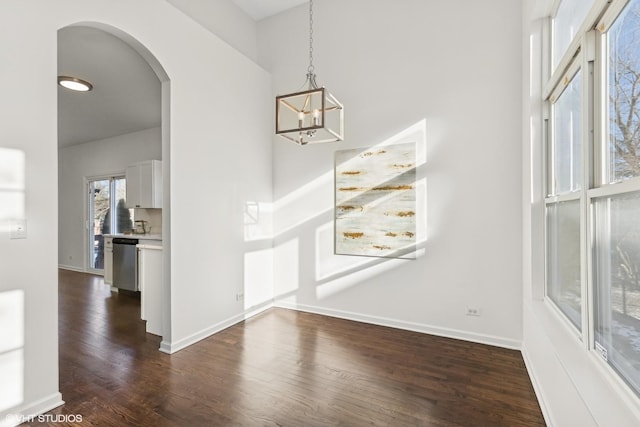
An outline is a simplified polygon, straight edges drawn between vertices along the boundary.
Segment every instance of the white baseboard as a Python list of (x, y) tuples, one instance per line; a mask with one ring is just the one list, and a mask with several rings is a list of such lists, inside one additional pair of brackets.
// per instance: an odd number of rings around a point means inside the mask
[(496, 336), (440, 327), (429, 325), (345, 311), (335, 310), (283, 301), (270, 301), (249, 309), (244, 312), (174, 342), (162, 341), (159, 350), (168, 354), (172, 354), (227, 328), (233, 325), (250, 318), (272, 307), (277, 307), (301, 311), (338, 318), (417, 332), (499, 347), (516, 350), (521, 350), (521, 341)]
[(253, 307), (252, 307), (237, 315), (204, 329), (189, 336), (173, 342), (162, 341), (159, 349), (160, 351), (168, 354), (172, 354), (213, 335), (227, 328), (252, 317), (272, 307), (273, 307), (273, 301), (268, 301)]
[(73, 266), (63, 265), (59, 264), (57, 268), (62, 269), (77, 272), (83, 273), (86, 271), (82, 268), (81, 268)]
[(345, 311), (329, 309), (318, 307), (294, 303), (282, 301), (275, 301), (274, 306), (344, 319), (382, 326), (406, 330), (439, 336), (495, 346), (510, 349), (521, 350), (521, 341), (490, 335), (482, 334), (412, 322)]
[(28, 403), (9, 410), (5, 413), (0, 413), (0, 427), (13, 427), (30, 420), (38, 421), (38, 416), (64, 404), (61, 393), (57, 392), (49, 396), (34, 402)]

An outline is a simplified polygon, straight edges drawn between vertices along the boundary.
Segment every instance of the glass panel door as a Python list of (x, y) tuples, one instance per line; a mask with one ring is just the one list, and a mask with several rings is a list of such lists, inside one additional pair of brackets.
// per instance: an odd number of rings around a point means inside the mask
[(101, 179), (89, 181), (89, 268), (99, 270), (104, 269), (104, 243), (103, 234), (110, 234), (110, 221), (108, 216), (111, 204), (111, 179)]
[[(104, 234), (122, 234), (130, 232), (133, 228), (134, 220), (134, 210), (126, 208), (126, 179), (122, 177), (94, 179), (89, 181), (89, 231), (88, 235), (89, 265), (89, 270), (104, 270)], [(111, 212), (117, 213), (113, 216)]]

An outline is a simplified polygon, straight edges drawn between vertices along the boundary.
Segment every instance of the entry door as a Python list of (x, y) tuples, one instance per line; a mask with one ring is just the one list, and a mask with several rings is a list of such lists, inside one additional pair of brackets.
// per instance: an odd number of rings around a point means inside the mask
[(92, 179), (88, 180), (88, 229), (88, 249), (89, 271), (98, 272), (104, 272), (104, 234), (120, 234), (132, 230), (134, 222), (134, 209), (126, 209), (126, 181), (123, 176)]

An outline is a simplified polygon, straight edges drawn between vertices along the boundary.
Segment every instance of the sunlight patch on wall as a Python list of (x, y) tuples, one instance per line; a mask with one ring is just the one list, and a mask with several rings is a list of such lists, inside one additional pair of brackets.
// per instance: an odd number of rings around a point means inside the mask
[[(334, 275), (335, 279), (322, 283), (316, 287), (316, 297), (321, 300), (342, 292), (356, 285), (365, 283), (369, 280), (374, 278), (387, 271), (397, 268), (403, 264), (412, 262), (412, 260), (397, 258), (364, 258), (366, 262), (350, 269)], [(357, 258), (362, 259), (362, 257), (348, 257), (351, 258)]]
[(296, 238), (282, 243), (273, 249), (274, 263), (274, 268), (278, 273), (278, 279), (274, 284), (274, 294), (278, 296), (281, 300), (289, 302), (296, 302), (296, 298), (294, 294), (299, 288), (300, 276), (300, 255), (299, 240)]
[(273, 249), (270, 248), (257, 251), (245, 253), (244, 258), (244, 289), (243, 293), (244, 299), (244, 309), (255, 307), (272, 299), (273, 297), (272, 291), (273, 287)]
[(330, 278), (333, 276), (346, 273), (354, 269), (366, 265), (372, 261), (364, 257), (338, 255), (334, 254), (334, 229), (333, 222), (329, 222), (316, 229), (316, 234), (315, 238), (316, 244), (316, 273), (315, 275), (316, 281), (322, 281)]
[[(333, 238), (334, 232), (333, 221), (316, 228), (316, 280), (319, 284), (316, 289), (316, 295), (318, 299), (323, 299), (346, 290), (351, 287), (385, 272), (412, 261), (412, 259), (392, 258), (379, 258), (337, 255), (333, 253)], [(414, 255), (415, 259), (425, 255), (424, 241), (420, 241)]]
[(25, 165), (26, 163), (24, 151), (20, 150), (0, 147), (0, 233), (8, 233), (14, 223), (23, 223), (25, 219)]
[(253, 241), (269, 239), (273, 237), (273, 204), (253, 201), (246, 201), (244, 209), (244, 237), (245, 241)]
[(314, 180), (281, 198), (274, 203), (274, 229), (275, 235), (283, 234), (305, 223), (323, 213), (329, 211), (333, 208), (333, 170), (329, 170)]
[(414, 258), (420, 257), (424, 255), (424, 245), (427, 240), (427, 209), (428, 205), (427, 192), (427, 179), (425, 175), (416, 180), (416, 211), (418, 220), (416, 222), (416, 250)]
[[(334, 254), (334, 221), (329, 221), (316, 228), (314, 243), (315, 249), (315, 278), (318, 283), (317, 294), (319, 298), (324, 298), (369, 278), (409, 261), (400, 259), (372, 258)], [(275, 201), (271, 212), (273, 220), (273, 237), (283, 236), (295, 229), (334, 210), (334, 170), (332, 169)], [(426, 119), (422, 119), (391, 137), (375, 145), (371, 149), (406, 143), (415, 143), (416, 231), (416, 244), (407, 254), (411, 258), (417, 258), (424, 255), (427, 236), (427, 183), (425, 173), (425, 166), (427, 159), (426, 130)], [(294, 302), (300, 285), (300, 245), (297, 238), (280, 243), (276, 242), (273, 252), (274, 268), (277, 279), (274, 284), (274, 295), (280, 300)]]
[(426, 119), (423, 119), (401, 131), (387, 139), (373, 146), (372, 148), (379, 148), (390, 145), (412, 142), (416, 142), (416, 166), (419, 167), (427, 162), (426, 147)]
[(20, 290), (13, 290), (0, 293), (0, 405), (0, 412), (23, 403), (24, 398), (24, 356), (23, 352), (24, 342), (24, 292)]

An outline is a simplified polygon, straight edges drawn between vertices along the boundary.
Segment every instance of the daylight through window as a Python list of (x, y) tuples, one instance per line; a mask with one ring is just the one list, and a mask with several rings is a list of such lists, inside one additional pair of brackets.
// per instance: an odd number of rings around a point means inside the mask
[[(568, 64), (567, 69), (554, 73), (547, 99), (549, 105), (546, 166), (546, 297), (577, 331), (589, 350), (596, 352), (609, 367), (612, 375), (618, 375), (636, 394), (640, 395), (640, 0), (604, 2), (596, 4), (599, 10), (590, 10), (593, 3), (563, 0), (552, 22), (552, 37), (561, 36), (563, 40), (552, 40), (551, 65)], [(570, 49), (556, 57), (560, 45), (576, 47), (574, 51)], [(567, 11), (581, 19), (577, 23), (568, 18)], [(587, 31), (573, 33), (576, 27)]]

